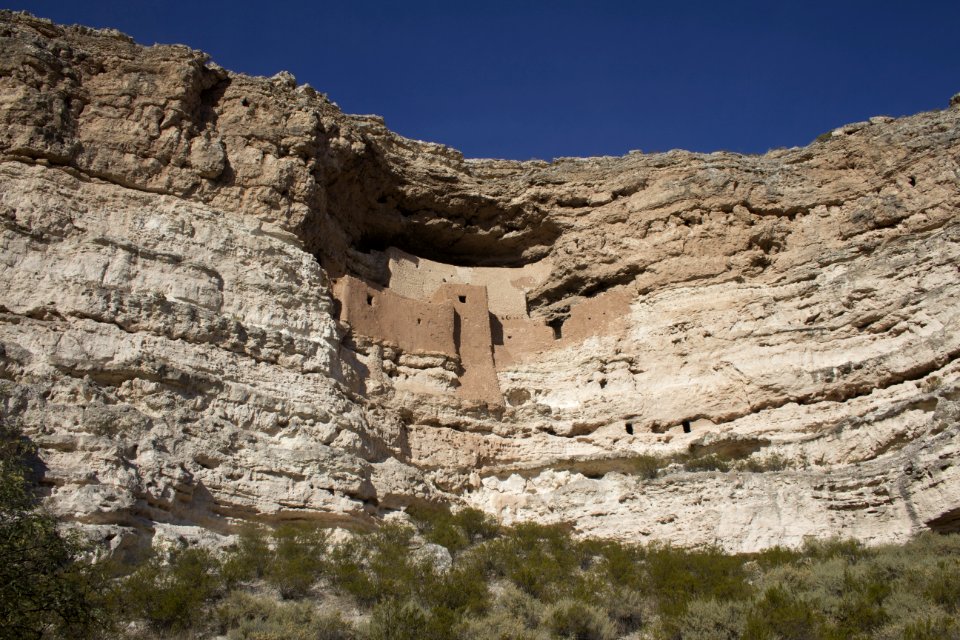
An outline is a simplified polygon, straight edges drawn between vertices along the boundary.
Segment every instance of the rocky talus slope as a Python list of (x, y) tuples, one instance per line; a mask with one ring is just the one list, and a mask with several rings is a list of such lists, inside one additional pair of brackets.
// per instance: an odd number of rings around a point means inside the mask
[(876, 543), (901, 540), (923, 529), (960, 529), (960, 214), (960, 105), (897, 120), (883, 117), (841, 128), (807, 146), (762, 155), (669, 153), (525, 162), (465, 159), (452, 148), (398, 137), (378, 117), (345, 115), (323, 95), (283, 73), (267, 80), (228, 73), (199, 52), (178, 46), (141, 47), (119, 33), (58, 25), (5, 11), (0, 17), (0, 409), (37, 443), (49, 508), (120, 549), (166, 538), (208, 538), (231, 533), (241, 521), (309, 520), (361, 528), (419, 501), (466, 503), (510, 521), (572, 522), (582, 534), (751, 550), (836, 534)]

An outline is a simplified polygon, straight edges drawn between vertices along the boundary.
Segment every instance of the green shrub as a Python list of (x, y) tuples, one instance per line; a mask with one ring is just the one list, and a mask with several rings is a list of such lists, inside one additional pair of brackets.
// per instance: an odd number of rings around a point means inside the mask
[(746, 608), (743, 602), (737, 601), (719, 601), (715, 599), (700, 599), (689, 602), (685, 612), (679, 619), (676, 625), (677, 638), (684, 640), (740, 640), (744, 630), (744, 617)]
[(0, 424), (0, 640), (21, 640), (35, 638), (54, 632), (73, 638), (81, 638), (91, 634), (96, 626), (104, 626), (107, 615), (101, 595), (105, 587), (103, 574), (94, 566), (80, 559), (87, 548), (78, 536), (61, 533), (54, 518), (40, 508), (32, 491), (32, 479), (27, 462), (35, 456), (35, 447), (16, 427), (4, 419)]
[(707, 548), (695, 550), (681, 550), (666, 546), (653, 545), (647, 550), (645, 563), (649, 588), (656, 597), (661, 615), (669, 620), (677, 618), (685, 613), (687, 602), (696, 599), (739, 600), (750, 597), (753, 591), (747, 580), (742, 558), (730, 555), (717, 548)]
[(924, 594), (931, 600), (951, 614), (960, 614), (960, 563), (956, 560), (941, 560), (928, 578)]
[(522, 590), (537, 598), (553, 599), (561, 592), (584, 560), (585, 554), (566, 528), (558, 525), (543, 525), (532, 523), (522, 523), (505, 530), (503, 537), (486, 544), (483, 550), (486, 566), (496, 574), (507, 578)]
[(705, 456), (690, 458), (683, 465), (685, 470), (693, 472), (708, 471), (715, 471), (726, 472), (730, 470), (730, 465), (728, 461), (715, 454)]
[(545, 631), (527, 626), (524, 621), (504, 611), (497, 611), (485, 616), (468, 620), (458, 629), (462, 640), (550, 640), (550, 635)]
[(792, 564), (802, 557), (799, 551), (780, 546), (774, 546), (749, 555), (751, 559), (756, 562), (759, 567), (763, 569), (767, 569)]
[(428, 617), (421, 608), (409, 601), (403, 602), (393, 599), (387, 599), (374, 606), (371, 616), (368, 632), (368, 640), (422, 640), (429, 637), (428, 632)]
[(930, 617), (908, 623), (904, 626), (902, 640), (960, 640), (960, 626), (955, 619), (944, 616)]
[(234, 592), (219, 606), (217, 612), (221, 627), (229, 640), (356, 640), (358, 636), (354, 628), (337, 613), (322, 614), (312, 605), (306, 602), (281, 602), (240, 592)]
[(122, 586), (121, 605), (124, 611), (133, 617), (146, 620), (154, 629), (180, 631), (194, 628), (202, 619), (207, 604), (216, 594), (220, 581), (217, 575), (218, 563), (208, 551), (196, 547), (175, 552), (167, 565), (155, 556), (144, 563), (132, 574), (125, 579)]
[(263, 578), (272, 560), (273, 554), (262, 529), (253, 525), (242, 528), (239, 533), (238, 542), (224, 560), (222, 566), (222, 574), (226, 587), (231, 588), (239, 583)]
[(464, 508), (455, 512), (452, 518), (455, 525), (459, 527), (465, 532), (471, 543), (476, 543), (495, 538), (500, 532), (500, 525), (492, 516), (478, 509), (472, 508)]
[(645, 623), (654, 607), (654, 602), (652, 598), (632, 589), (617, 587), (613, 587), (597, 593), (600, 597), (596, 598), (596, 604), (601, 607), (616, 624), (621, 632), (628, 633), (641, 629)]
[(412, 517), (427, 540), (445, 547), (454, 555), (472, 544), (495, 537), (499, 530), (499, 525), (491, 516), (477, 509), (464, 508), (452, 513), (448, 505), (417, 505), (408, 508), (407, 513)]
[(565, 598), (549, 606), (543, 614), (543, 625), (556, 637), (572, 640), (613, 640), (617, 635), (617, 629), (604, 612), (597, 608), (577, 600)]
[(814, 640), (820, 637), (819, 631), (821, 620), (819, 613), (807, 602), (778, 587), (774, 587), (767, 590), (759, 601), (754, 603), (747, 615), (742, 639), (747, 640), (766, 640), (775, 638), (781, 640)]
[(441, 607), (460, 614), (466, 612), (476, 614), (486, 609), (489, 603), (489, 596), (486, 577), (483, 572), (481, 563), (474, 559), (466, 559), (455, 563), (451, 570), (441, 573), (426, 570), (421, 573), (419, 588), (420, 599), (432, 607)]
[(519, 620), (525, 628), (534, 629), (540, 625), (540, 619), (544, 607), (543, 603), (534, 598), (511, 583), (498, 584), (498, 592), (491, 606), (492, 613)]
[(871, 554), (861, 543), (855, 540), (834, 538), (820, 540), (812, 539), (805, 541), (804, 545), (801, 550), (801, 554), (808, 558), (820, 560), (839, 558), (849, 562), (854, 562)]
[(743, 461), (739, 465), (740, 468), (746, 471), (757, 473), (780, 471), (792, 466), (790, 460), (778, 453), (773, 453), (762, 457), (752, 456)]
[(608, 583), (636, 590), (642, 588), (645, 583), (644, 575), (641, 563), (646, 556), (640, 548), (611, 541), (585, 541), (583, 545), (586, 552), (594, 556), (595, 560), (595, 568)]
[(627, 461), (630, 473), (644, 479), (655, 479), (658, 475), (660, 470), (669, 465), (673, 461), (668, 458), (646, 454), (642, 454), (634, 457), (630, 457)]
[(383, 525), (375, 532), (356, 536), (333, 550), (327, 570), (332, 582), (339, 590), (352, 596), (365, 606), (387, 599), (405, 601), (416, 596), (420, 589), (426, 575), (431, 569), (415, 561), (410, 552), (410, 545), (414, 532), (410, 527), (389, 523)]
[[(324, 565), (324, 558), (326, 554), (326, 534), (317, 528), (305, 525), (285, 525), (278, 528), (273, 532), (274, 548), (269, 556), (269, 562), (264, 569), (263, 575), (267, 582), (276, 587), (284, 598), (300, 598), (305, 596), (318, 578)], [(259, 546), (255, 540), (250, 543), (255, 547)]]

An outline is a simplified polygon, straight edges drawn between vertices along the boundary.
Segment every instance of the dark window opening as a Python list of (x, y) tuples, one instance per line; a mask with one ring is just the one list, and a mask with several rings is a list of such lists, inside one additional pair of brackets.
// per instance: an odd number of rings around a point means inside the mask
[(599, 381), (599, 385), (601, 389), (604, 389), (606, 387), (607, 383), (606, 379), (600, 379)]
[(564, 320), (561, 318), (557, 318), (552, 320), (547, 323), (553, 330), (553, 336), (556, 341), (562, 338), (562, 327)]
[(494, 314), (488, 311), (488, 316), (491, 332), (491, 340), (493, 345), (504, 345), (504, 331), (502, 323)]
[(913, 175), (909, 176), (908, 181), (911, 187), (912, 187), (916, 185), (916, 180), (915, 176), (911, 176)]
[(420, 318), (417, 318), (417, 325), (420, 325), (422, 321)]
[(682, 422), (683, 433), (691, 433), (691, 425), (689, 420), (685, 419)]
[(461, 318), (460, 314), (454, 311), (454, 317), (453, 336), (455, 347), (459, 353), (461, 346), (461, 333), (462, 329), (461, 322)]
[(460, 303), (466, 303), (467, 300), (465, 295), (461, 295), (457, 297)]
[(625, 430), (628, 435), (633, 435), (634, 431), (633, 427), (633, 423), (628, 422), (626, 423), (625, 424)]
[(371, 305), (372, 307), (374, 299), (373, 296), (368, 294), (366, 298), (367, 305)]

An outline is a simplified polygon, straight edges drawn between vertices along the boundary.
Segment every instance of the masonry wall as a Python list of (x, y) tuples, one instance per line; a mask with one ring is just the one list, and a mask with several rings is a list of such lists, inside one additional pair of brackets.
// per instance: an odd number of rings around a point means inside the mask
[(390, 290), (413, 299), (430, 300), (440, 288), (448, 284), (465, 284), (486, 287), (490, 311), (499, 317), (527, 317), (526, 293), (545, 281), (551, 270), (551, 263), (546, 260), (516, 268), (472, 267), (460, 267), (420, 258), (391, 247), (386, 252), (390, 274)]
[(570, 317), (556, 329), (539, 319), (523, 318), (494, 318), (493, 344), (496, 367), (502, 367), (522, 362), (525, 356), (555, 348), (565, 348), (577, 345), (590, 337), (612, 333), (612, 327), (624, 322), (630, 310), (631, 295), (629, 289), (617, 289), (585, 300), (571, 309)]
[(453, 305), (455, 315), (454, 322), (454, 341), (459, 353), (463, 372), (460, 378), (461, 386), (459, 395), (468, 400), (485, 402), (490, 405), (503, 405), (503, 400), (500, 391), (494, 363), (489, 306), (486, 287), (460, 284), (447, 284), (439, 288), (435, 293), (433, 299), (435, 303), (440, 304), (447, 301)]
[(441, 299), (433, 302), (411, 299), (397, 294), (390, 290), (371, 285), (351, 276), (344, 276), (335, 284), (334, 293), (341, 305), (340, 319), (348, 324), (354, 332), (393, 343), (408, 352), (442, 353), (454, 357), (458, 354), (454, 340), (455, 327), (453, 306), (449, 301)]

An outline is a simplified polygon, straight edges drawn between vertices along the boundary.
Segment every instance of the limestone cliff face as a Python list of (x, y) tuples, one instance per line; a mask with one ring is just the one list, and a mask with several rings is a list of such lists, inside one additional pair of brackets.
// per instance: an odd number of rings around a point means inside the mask
[[(228, 534), (243, 520), (307, 519), (361, 528), (418, 500), (472, 503), (507, 520), (572, 521), (583, 534), (749, 549), (839, 534), (874, 542), (899, 540), (925, 528), (952, 530), (960, 527), (960, 285), (960, 108), (846, 126), (808, 147), (756, 155), (675, 153), (539, 162), (467, 160), (451, 148), (397, 137), (376, 117), (345, 115), (323, 95), (283, 74), (267, 80), (228, 73), (187, 47), (141, 47), (118, 33), (67, 27), (4, 11), (0, 22), (0, 410), (38, 443), (50, 508), (121, 548), (156, 537)], [(669, 460), (703, 460), (715, 453), (734, 466), (725, 472)]]

